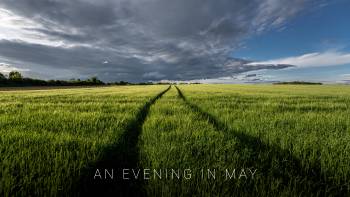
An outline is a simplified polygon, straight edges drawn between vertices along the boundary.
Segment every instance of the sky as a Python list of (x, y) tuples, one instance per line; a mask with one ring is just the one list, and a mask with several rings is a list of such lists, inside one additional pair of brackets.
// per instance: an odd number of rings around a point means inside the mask
[(350, 0), (221, 0), (105, 0), (0, 0), (0, 72), (6, 74), (13, 70), (20, 71), (24, 76), (43, 79), (66, 79), (77, 78), (84, 79), (92, 76), (96, 76), (106, 82), (123, 80), (133, 82), (169, 80), (174, 81), (194, 81), (206, 83), (267, 83), (279, 81), (311, 81), (329, 83), (350, 83), (350, 26), (348, 20), (350, 16)]

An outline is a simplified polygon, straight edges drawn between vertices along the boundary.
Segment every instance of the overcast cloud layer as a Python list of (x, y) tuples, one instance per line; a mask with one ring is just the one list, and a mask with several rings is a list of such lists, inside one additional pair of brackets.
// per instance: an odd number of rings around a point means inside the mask
[(306, 4), (305, 0), (160, 0), (30, 0), (0, 0), (0, 64), (8, 70), (12, 67), (24, 71), (33, 76), (48, 78), (63, 78), (97, 76), (106, 81), (122, 80), (139, 81), (167, 79), (172, 80), (185, 80), (231, 76), (232, 74), (261, 69), (279, 69), (292, 66), (287, 64), (270, 64), (248, 65), (251, 61), (232, 58), (230, 54), (239, 47), (244, 38), (282, 25), (289, 19), (301, 11)]

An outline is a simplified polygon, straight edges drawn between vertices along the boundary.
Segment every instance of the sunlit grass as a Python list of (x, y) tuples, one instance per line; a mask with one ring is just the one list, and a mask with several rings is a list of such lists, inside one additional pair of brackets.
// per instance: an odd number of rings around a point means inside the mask
[[(8, 91), (0, 92), (0, 195), (39, 196), (50, 196), (92, 194), (128, 195), (139, 194), (152, 196), (348, 196), (350, 189), (350, 126), (350, 88), (346, 86), (259, 85), (181, 85), (164, 92), (168, 86), (130, 86), (97, 88)], [(91, 179), (95, 168), (138, 168), (150, 170), (150, 179), (134, 181), (126, 180), (118, 180), (113, 183), (103, 180), (98, 183)], [(228, 180), (226, 169), (230, 171), (236, 170), (236, 177)], [(215, 179), (208, 176), (208, 170), (216, 172)], [(161, 178), (154, 176), (154, 170), (162, 173)], [(239, 177), (242, 169), (246, 172), (246, 176)], [(172, 168), (178, 174), (172, 175)]]
[(82, 169), (89, 164), (99, 160), (104, 148), (117, 142), (119, 137), (124, 131), (127, 124), (135, 118), (135, 114), (152, 98), (165, 88), (165, 86), (125, 86), (125, 87), (69, 89), (0, 92), (0, 162), (0, 193), (10, 196), (15, 195), (27, 196), (28, 194), (37, 196), (65, 194), (72, 191), (74, 182), (78, 180)]
[[(202, 110), (213, 116), (233, 133), (242, 134), (253, 139), (258, 138), (265, 146), (272, 147), (271, 152), (277, 147), (284, 153), (276, 159), (283, 159), (283, 154), (290, 153), (295, 163), (301, 166), (295, 166), (304, 173), (291, 172), (290, 168), (279, 167), (280, 172), (287, 175), (288, 179), (282, 186), (276, 187), (278, 191), (284, 191), (297, 194), (298, 192), (323, 193), (329, 192), (328, 195), (344, 192), (349, 192), (350, 182), (349, 178), (350, 174), (350, 148), (349, 144), (350, 136), (350, 120), (348, 115), (350, 111), (350, 88), (343, 86), (271, 86), (219, 85), (206, 85), (202, 86), (180, 86), (189, 102), (196, 105)], [(271, 167), (267, 168), (255, 166), (264, 170), (262, 175), (267, 176)], [(271, 176), (270, 185), (277, 185), (278, 179)], [(274, 162), (278, 165), (278, 160), (265, 162)], [(291, 184), (287, 189), (284, 184)], [(313, 181), (312, 177), (319, 177)], [(261, 164), (257, 160), (255, 164)], [(288, 154), (285, 159), (288, 161)]]

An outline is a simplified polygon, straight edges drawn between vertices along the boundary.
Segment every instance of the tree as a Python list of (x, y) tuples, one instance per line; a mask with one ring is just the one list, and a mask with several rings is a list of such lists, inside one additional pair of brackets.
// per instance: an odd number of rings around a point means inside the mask
[(19, 81), (23, 79), (22, 74), (20, 72), (16, 71), (11, 71), (9, 74), (9, 79), (15, 81)]
[(95, 85), (98, 81), (98, 78), (94, 76), (94, 77), (91, 78), (91, 80)]
[(6, 81), (6, 78), (4, 74), (0, 73), (0, 82), (5, 81)]

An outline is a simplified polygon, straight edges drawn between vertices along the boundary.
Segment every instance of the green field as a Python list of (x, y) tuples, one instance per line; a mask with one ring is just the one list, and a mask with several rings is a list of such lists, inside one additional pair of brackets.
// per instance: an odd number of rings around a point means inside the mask
[[(160, 85), (158, 86), (128, 86), (95, 88), (0, 91), (0, 196), (83, 196), (88, 194), (105, 195), (187, 196), (191, 195), (204, 196), (348, 196), (350, 192), (350, 87), (337, 85), (320, 86), (286, 85), (182, 85), (174, 86)], [(115, 169), (114, 179), (96, 179), (96, 169)], [(127, 169), (126, 179), (122, 178), (122, 169)], [(133, 170), (142, 169), (137, 179)]]

